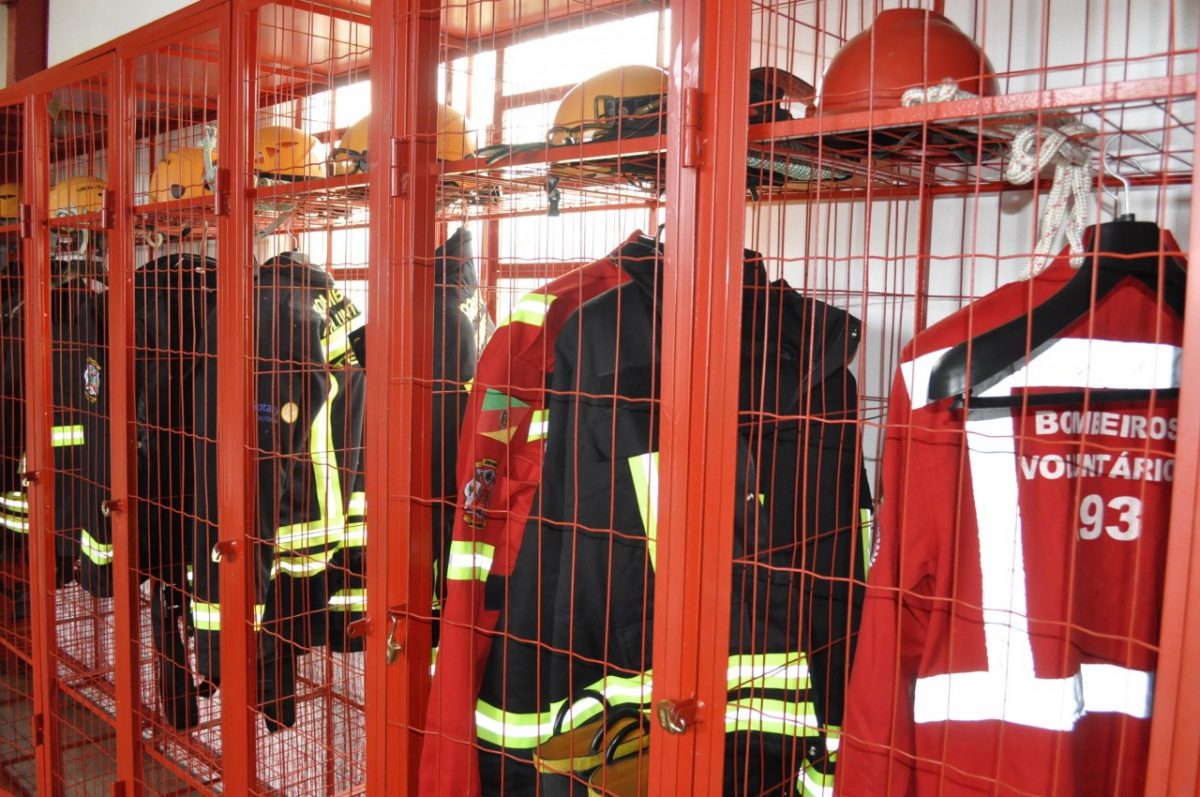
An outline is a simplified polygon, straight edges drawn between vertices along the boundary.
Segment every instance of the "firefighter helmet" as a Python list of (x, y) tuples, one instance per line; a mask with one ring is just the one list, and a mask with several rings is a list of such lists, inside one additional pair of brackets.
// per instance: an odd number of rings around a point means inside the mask
[(22, 197), (22, 193), (20, 185), (14, 181), (8, 183), (0, 184), (0, 218), (13, 219), (18, 217), (19, 213), (19, 207)]
[(668, 83), (668, 75), (656, 66), (628, 65), (607, 70), (576, 85), (560, 101), (547, 141), (551, 145), (581, 144), (588, 141), (656, 134), (661, 130)]
[(289, 181), (325, 177), (324, 158), (320, 155), (321, 144), (315, 137), (299, 129), (283, 126), (261, 127), (257, 132), (257, 142), (256, 165), (260, 174), (268, 178)]
[(995, 95), (998, 91), (994, 69), (980, 48), (951, 21), (937, 12), (918, 9), (890, 9), (879, 13), (871, 27), (855, 36), (838, 51), (826, 70), (819, 100), (819, 112), (827, 114), (899, 107), (903, 93), (908, 89), (932, 86), (948, 79), (954, 80), (960, 89), (981, 96)]
[(49, 199), (49, 208), (52, 216), (67, 216), (84, 214), (100, 211), (104, 203), (104, 195), (107, 190), (107, 183), (104, 179), (90, 175), (76, 175), (61, 180), (51, 189)]
[[(161, 202), (203, 196), (212, 194), (212, 187), (207, 180), (204, 151), (199, 148), (183, 148), (169, 154), (159, 162), (151, 174), (149, 188), (149, 202)], [(215, 152), (212, 159), (215, 164)]]
[[(438, 132), (436, 157), (441, 160), (452, 161), (469, 158), (476, 150), (476, 132), (463, 114), (447, 105), (438, 103)], [(348, 128), (329, 156), (333, 174), (345, 174), (364, 173), (368, 172), (369, 115), (359, 120)]]

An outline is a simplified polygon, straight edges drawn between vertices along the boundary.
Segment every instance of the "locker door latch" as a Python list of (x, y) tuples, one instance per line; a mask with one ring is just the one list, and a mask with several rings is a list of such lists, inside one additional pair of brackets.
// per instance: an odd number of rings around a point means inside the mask
[(696, 722), (699, 705), (695, 699), (689, 699), (682, 701), (660, 700), (656, 707), (656, 716), (661, 727), (671, 734), (683, 734)]

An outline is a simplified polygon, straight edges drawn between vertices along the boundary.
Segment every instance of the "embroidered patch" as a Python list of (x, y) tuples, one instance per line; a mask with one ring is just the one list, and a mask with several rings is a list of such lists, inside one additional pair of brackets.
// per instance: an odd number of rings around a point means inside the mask
[(464, 521), (470, 528), (483, 528), (487, 521), (486, 510), (490, 502), (497, 476), (496, 472), (497, 462), (489, 459), (484, 459), (475, 463), (475, 474), (473, 479), (465, 485), (463, 490), (464, 498), (463, 509)]
[(90, 403), (97, 403), (101, 385), (101, 367), (95, 359), (88, 357), (83, 374), (83, 391), (85, 396)]

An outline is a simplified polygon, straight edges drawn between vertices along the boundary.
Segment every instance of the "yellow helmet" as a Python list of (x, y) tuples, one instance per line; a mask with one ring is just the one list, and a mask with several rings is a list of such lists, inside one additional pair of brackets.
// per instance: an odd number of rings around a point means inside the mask
[[(461, 113), (449, 106), (438, 102), (438, 133), (436, 157), (441, 160), (454, 161), (470, 157), (477, 149), (476, 132), (471, 126), (469, 120)], [(368, 169), (369, 127), (369, 115), (351, 125), (330, 154), (331, 169), (334, 174), (366, 173)]]
[(316, 138), (298, 129), (284, 126), (270, 126), (257, 130), (257, 145), (256, 164), (260, 173), (267, 177), (286, 181), (325, 177), (324, 159), (320, 154), (321, 144)]
[(21, 202), (22, 196), (21, 186), (15, 182), (0, 184), (0, 218), (13, 219), (17, 218), (19, 214), (19, 206)]
[(446, 161), (464, 160), (474, 154), (477, 148), (476, 132), (465, 115), (448, 105), (438, 103), (438, 125), (437, 158)]
[[(158, 162), (151, 175), (149, 186), (149, 202), (161, 202), (203, 196), (212, 194), (212, 188), (206, 179), (206, 169), (204, 153), (201, 148), (184, 148), (169, 154)], [(216, 163), (216, 155), (214, 151), (212, 163)]]
[(656, 134), (664, 124), (663, 113), (669, 81), (667, 74), (656, 66), (628, 65), (607, 70), (578, 84), (563, 97), (556, 112), (554, 123), (546, 138), (550, 145), (578, 144), (593, 140)]
[(89, 175), (76, 175), (60, 181), (51, 189), (49, 199), (49, 208), (52, 216), (69, 216), (97, 212), (102, 209), (104, 202), (104, 195), (107, 190), (107, 183), (105, 179)]

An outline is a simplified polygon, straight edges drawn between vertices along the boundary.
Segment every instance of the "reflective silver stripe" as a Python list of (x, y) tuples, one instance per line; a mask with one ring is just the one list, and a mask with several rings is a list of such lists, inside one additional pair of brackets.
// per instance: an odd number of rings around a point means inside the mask
[(725, 727), (727, 732), (742, 731), (769, 733), (785, 736), (803, 736), (814, 735), (819, 732), (820, 726), (812, 703), (797, 703), (773, 699), (743, 698), (730, 701), (726, 704)]
[(365, 492), (359, 491), (354, 491), (351, 494), (348, 504), (348, 510), (347, 514), (350, 516), (365, 516), (367, 507), (366, 502), (366, 496)]
[(107, 566), (112, 564), (115, 554), (113, 545), (99, 542), (85, 529), (80, 529), (80, 550), (90, 561), (99, 566)]
[(275, 544), (276, 549), (282, 551), (294, 551), (307, 548), (336, 545), (342, 541), (344, 530), (340, 524), (336, 526), (327, 526), (323, 520), (304, 524), (295, 524), (286, 528), (290, 530), (286, 533), (281, 533), (276, 537)]
[[(1027, 599), (1013, 413), (971, 413), (965, 423), (979, 543), (983, 629), (988, 670), (933, 675), (916, 679), (913, 700), (914, 722), (997, 720), (1054, 731), (1069, 731), (1087, 712), (1119, 713), (1142, 719), (1151, 715), (1154, 673), (1108, 664), (1083, 664), (1078, 672), (1063, 678), (1043, 678), (1036, 675), (1028, 618)], [(1024, 366), (982, 392), (982, 396), (1010, 395), (1013, 388), (1044, 387), (1103, 389), (1164, 389), (1178, 386), (1182, 348), (1163, 344), (1067, 338), (1054, 341)], [(926, 400), (928, 369), (914, 361), (901, 367), (910, 390)]]
[[(193, 625), (197, 630), (206, 631), (221, 631), (221, 612), (219, 603), (210, 603), (192, 600), (192, 611)], [(255, 631), (261, 630), (262, 622), (265, 612), (265, 604), (255, 604), (253, 626)]]
[(519, 322), (537, 326), (543, 325), (550, 306), (556, 297), (547, 294), (531, 293), (522, 297), (512, 309), (508, 316), (498, 324), (497, 328), (513, 323)]
[(486, 580), (493, 562), (495, 546), (483, 542), (453, 541), (450, 546), (447, 562), (446, 575), (447, 579), (457, 581)]
[(328, 604), (330, 609), (335, 611), (364, 612), (367, 606), (367, 591), (364, 587), (359, 589), (346, 589), (340, 590), (330, 597)]
[(365, 522), (347, 523), (345, 530), (342, 546), (348, 548), (355, 547), (365, 547), (367, 540), (367, 527)]
[(25, 493), (16, 491), (0, 494), (0, 506), (21, 512), (28, 513), (28, 500)]
[(533, 411), (527, 438), (530, 442), (544, 439), (548, 436), (549, 420), (549, 409), (540, 409)]

